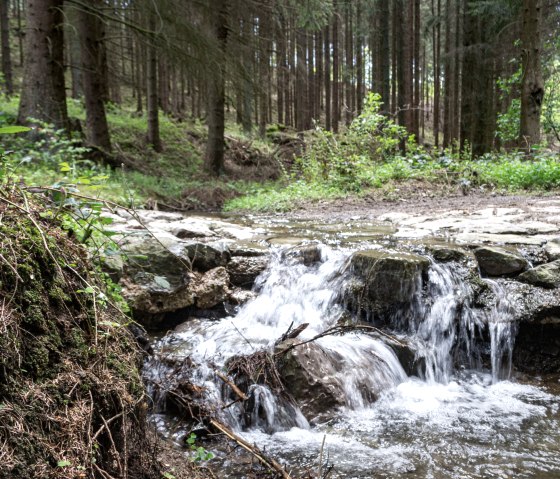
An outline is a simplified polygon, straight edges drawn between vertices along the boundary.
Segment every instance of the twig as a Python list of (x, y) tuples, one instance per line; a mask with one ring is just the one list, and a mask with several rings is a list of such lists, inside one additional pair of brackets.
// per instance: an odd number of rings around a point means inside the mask
[(266, 456), (259, 448), (250, 444), (236, 434), (223, 424), (215, 419), (210, 419), (210, 424), (227, 437), (237, 443), (241, 447), (250, 453), (260, 462), (266, 467), (276, 472), (284, 479), (292, 479), (289, 473), (275, 460)]
[(404, 347), (406, 345), (395, 337), (384, 332), (373, 326), (363, 325), (351, 325), (349, 326), (335, 326), (326, 330), (310, 339), (299, 343), (293, 344), (275, 353), (276, 356), (285, 354), (295, 348), (317, 340), (323, 337), (331, 335), (347, 333), (347, 332), (360, 331), (374, 333), (384, 337), (392, 342)]
[(324, 448), (327, 435), (325, 434), (322, 441), (320, 452), (319, 463), (318, 467), (317, 478), (320, 479), (322, 478), (323, 456)]
[(249, 399), (246, 394), (243, 393), (235, 383), (234, 383), (226, 376), (218, 371), (215, 371), (216, 376), (220, 378), (223, 381), (230, 386), (230, 387), (234, 392), (242, 401), (246, 401)]

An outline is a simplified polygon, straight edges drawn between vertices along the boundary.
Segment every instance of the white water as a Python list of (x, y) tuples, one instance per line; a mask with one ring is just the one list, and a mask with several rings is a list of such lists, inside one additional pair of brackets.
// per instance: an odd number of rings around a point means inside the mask
[[(343, 358), (332, 379), (344, 390), (344, 406), (326, 423), (312, 427), (298, 410), (276, 397), (265, 385), (252, 385), (249, 391), (255, 402), (248, 429), (240, 405), (227, 408), (223, 418), (241, 434), (297, 467), (316, 467), (322, 441), (326, 434), (326, 458), (337, 466), (333, 477), (399, 477), (406, 473), (415, 478), (560, 477), (560, 427), (558, 398), (536, 387), (507, 381), (511, 373), (511, 357), (515, 336), (515, 326), (510, 319), (511, 307), (497, 283), (489, 282), (496, 299), (494, 306), (483, 312), (472, 307), (471, 287), (448, 268), (433, 263), (424, 290), (418, 289), (409, 309), (395, 316), (394, 327), (405, 331), (422, 367), (421, 377), (408, 377), (391, 349), (383, 342), (365, 334), (325, 337), (315, 342), (330, 356)], [(336, 302), (343, 286), (345, 266), (350, 252), (322, 247), (322, 263), (310, 267), (283, 258), (278, 251), (271, 266), (257, 282), (258, 297), (243, 307), (236, 316), (218, 322), (202, 321), (159, 345), (163, 354), (189, 357), (200, 365), (191, 379), (206, 389), (208, 398), (219, 407), (228, 402), (222, 395), (223, 385), (212, 373), (233, 356), (269, 348), (291, 326), (310, 323), (299, 339), (309, 339), (337, 323), (344, 311)], [(490, 369), (481, 368), (481, 356), (486, 352), (490, 358)], [(480, 345), (485, 327), (488, 340), (485, 352)], [(364, 390), (373, 391), (380, 399), (373, 403)]]

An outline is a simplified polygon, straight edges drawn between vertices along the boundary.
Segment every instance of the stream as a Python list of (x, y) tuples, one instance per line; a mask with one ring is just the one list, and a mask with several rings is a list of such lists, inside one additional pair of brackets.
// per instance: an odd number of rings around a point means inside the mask
[[(217, 408), (220, 419), (250, 443), (254, 443), (294, 471), (317, 471), (322, 456), (321, 472), (334, 465), (328, 477), (339, 478), (560, 478), (560, 383), (557, 377), (532, 377), (515, 372), (511, 362), (518, 326), (511, 318), (514, 307), (498, 281), (483, 279), (493, 296), (493, 303), (483, 309), (475, 303), (473, 290), (458, 265), (437, 263), (424, 253), (430, 264), (423, 280), (419, 274), (406, 291), (407, 304), (384, 318), (351, 309), (344, 293), (351, 279), (350, 256), (362, 249), (384, 250), (391, 254), (408, 254), (410, 244), (395, 244), (364, 236), (363, 241), (352, 243), (327, 241), (316, 246), (320, 259), (310, 263), (288, 255), (281, 240), (271, 247), (271, 262), (252, 287), (257, 296), (221, 320), (192, 319), (154, 343), (155, 355), (144, 368), (147, 384), (161, 382), (169, 373), (168, 360), (189, 361), (196, 366), (189, 370), (188, 380), (204, 389), (206, 400)], [(264, 383), (249, 386), (250, 407), (239, 402), (225, 408), (231, 401), (231, 392), (213, 372), (226, 367), (230, 358), (275, 348), (275, 342), (288, 330), (307, 322), (307, 327), (298, 337), (299, 342), (309, 340), (338, 324), (358, 321), (379, 327), (407, 345), (414, 357), (413, 370), (405, 370), (392, 340), (364, 332), (328, 335), (312, 342), (326, 358), (318, 367), (317, 377), (328, 376), (328, 387), (337, 391), (336, 404), (313, 405), (314, 414), (304, 414), (295, 402), (287, 401)], [(153, 420), (161, 432), (179, 442), (188, 434), (165, 410), (165, 392), (150, 389), (155, 405)], [(215, 451), (221, 477), (240, 477), (234, 458), (222, 451)]]

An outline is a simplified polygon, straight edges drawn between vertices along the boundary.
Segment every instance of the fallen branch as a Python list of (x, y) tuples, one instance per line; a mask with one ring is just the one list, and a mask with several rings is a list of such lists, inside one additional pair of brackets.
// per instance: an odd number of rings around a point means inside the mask
[(250, 453), (262, 464), (269, 469), (275, 472), (283, 479), (292, 479), (289, 473), (275, 460), (266, 456), (259, 448), (250, 444), (232, 431), (222, 423), (214, 419), (210, 419), (210, 424), (227, 437), (236, 443), (241, 447)]
[(234, 393), (238, 396), (240, 400), (245, 401), (249, 399), (246, 394), (243, 393), (236, 384), (231, 381), (228, 377), (221, 373), (215, 370), (215, 374), (223, 381), (230, 386)]
[(328, 329), (310, 339), (298, 343), (292, 344), (285, 348), (275, 353), (275, 356), (285, 354), (295, 348), (312, 342), (329, 335), (345, 334), (345, 333), (358, 331), (372, 333), (382, 336), (392, 342), (402, 347), (406, 346), (403, 342), (399, 340), (394, 336), (388, 334), (373, 326), (365, 325), (339, 325)]

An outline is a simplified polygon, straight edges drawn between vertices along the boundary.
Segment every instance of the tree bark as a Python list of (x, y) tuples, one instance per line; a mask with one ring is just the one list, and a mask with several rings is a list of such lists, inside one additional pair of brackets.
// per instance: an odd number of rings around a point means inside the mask
[(23, 82), (18, 115), (18, 122), (23, 123), (33, 118), (53, 124), (58, 128), (69, 130), (69, 123), (67, 109), (64, 75), (64, 61), (63, 50), (64, 44), (63, 21), (63, 0), (28, 0), (27, 5), (26, 17), (27, 25), (25, 39), (25, 58)]
[(224, 172), (224, 159), (225, 141), (224, 137), (225, 127), (225, 57), (227, 44), (228, 28), (228, 0), (216, 0), (213, 4), (215, 14), (212, 20), (212, 32), (220, 47), (221, 53), (223, 57), (218, 59), (216, 68), (208, 83), (208, 139), (205, 160), (205, 169), (210, 175), (218, 176)]
[[(152, 44), (147, 46), (147, 128), (147, 143), (157, 152), (162, 151), (162, 146), (160, 137), (159, 120), (158, 85), (158, 57), (155, 45)], [(150, 31), (154, 32), (156, 28), (155, 14), (151, 13), (149, 19), (149, 27)]]
[(90, 5), (79, 8), (78, 19), (78, 28), (80, 35), (80, 51), (82, 71), (82, 78), (86, 110), (87, 139), (90, 144), (107, 152), (111, 151), (111, 143), (103, 98), (103, 94), (106, 88), (103, 84), (104, 78), (101, 73), (105, 67), (101, 64), (106, 57), (103, 53), (104, 27), (98, 12), (103, 6), (103, 0), (91, 0)]
[(523, 75), (522, 85), (521, 108), (520, 141), (521, 146), (529, 150), (531, 146), (540, 143), (540, 121), (544, 91), (541, 62), (540, 18), (541, 12), (541, 0), (523, 0), (522, 23)]
[(13, 95), (13, 81), (12, 66), (10, 45), (9, 22), (9, 0), (0, 0), (0, 22), (1, 40), (2, 62), (2, 70), (4, 81), (5, 91), (7, 95)]

